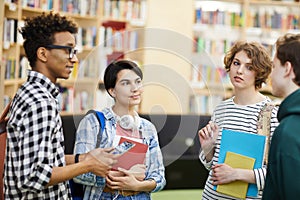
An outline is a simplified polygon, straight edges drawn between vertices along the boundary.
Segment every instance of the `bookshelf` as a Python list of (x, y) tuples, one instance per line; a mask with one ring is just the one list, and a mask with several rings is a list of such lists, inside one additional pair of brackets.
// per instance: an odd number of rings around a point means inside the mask
[[(24, 17), (31, 17), (52, 10), (71, 17), (79, 24), (79, 30), (77, 40), (78, 55), (79, 61), (74, 67), (72, 74), (68, 80), (58, 80), (58, 84), (61, 92), (59, 99), (61, 106), (61, 111), (62, 115), (77, 114), (82, 114), (92, 108), (98, 108), (99, 101), (106, 101), (102, 98), (108, 98), (105, 92), (100, 93), (98, 85), (101, 84), (103, 72), (109, 61), (113, 59), (124, 57), (127, 51), (137, 48), (140, 36), (133, 30), (144, 26), (146, 14), (146, 0), (141, 0), (137, 1), (129, 0), (114, 1), (110, 0), (84, 0), (80, 1), (72, 0), (50, 1), (52, 0), (40, 1), (33, 1), (25, 0), (19, 1), (8, 0), (0, 2), (0, 19), (4, 21), (0, 26), (1, 48), (0, 52), (1, 62), (0, 91), (1, 100), (0, 105), (1, 111), (11, 98), (12, 98), (19, 87), (26, 79), (26, 71), (29, 66), (22, 45), (22, 37), (17, 31), (17, 27), (22, 26)], [(128, 57), (135, 60), (140, 57), (131, 53)], [(126, 44), (125, 45), (125, 41), (130, 41)]]
[[(102, 18), (99, 29), (99, 40), (97, 49), (101, 55), (104, 51), (103, 59), (101, 59), (101, 65), (99, 73), (99, 79), (102, 80), (105, 69), (108, 63), (109, 63), (113, 60), (126, 58), (137, 62), (142, 68), (143, 62), (143, 51), (138, 50), (143, 48), (144, 44), (144, 32), (147, 16), (147, 7), (148, 1), (144, 0), (122, 0), (118, 1), (112, 0), (103, 0)], [(107, 94), (102, 81), (100, 81), (97, 86), (94, 92), (95, 95), (94, 100), (94, 108), (98, 110), (111, 105), (114, 103), (112, 98)], [(139, 112), (140, 108), (138, 108)]]
[[(256, 40), (266, 45), (272, 54), (272, 46), (279, 35), (288, 32), (299, 32), (299, 24), (300, 2), (290, 2), (262, 0), (218, 0), (214, 1), (194, 0), (118, 0), (85, 0), (89, 2), (97, 2), (97, 9), (89, 14), (87, 8), (81, 5), (76, 10), (76, 5), (64, 11), (57, 5), (52, 9), (72, 16), (81, 27), (81, 34), (92, 33), (85, 41), (78, 40), (80, 60), (69, 80), (58, 80), (62, 88), (64, 98), (72, 103), (64, 103), (68, 109), (64, 110), (61, 114), (81, 114), (90, 108), (100, 109), (111, 104), (111, 100), (106, 93), (101, 78), (108, 61), (117, 58), (128, 58), (138, 62), (144, 72), (144, 80), (145, 90), (142, 103), (139, 109), (139, 113), (164, 114), (209, 114), (212, 107), (221, 99), (228, 98), (234, 93), (224, 70), (222, 59), (225, 51), (238, 39)], [(19, 86), (25, 81), (24, 70), (20, 70), (21, 66), (26, 66), (26, 62), (22, 59), (24, 54), (21, 43), (15, 41), (6, 48), (3, 40), (4, 32), (4, 23), (0, 23), (0, 56), (15, 64), (16, 72), (13, 79), (6, 79), (5, 62), (1, 61), (0, 86), (0, 96), (2, 100), (13, 96)], [(10, 3), (6, 1), (0, 1), (0, 20), (13, 19), (22, 24), (22, 17), (35, 15), (44, 11), (47, 4), (43, 4), (36, 8), (25, 5), (26, 0)], [(269, 19), (280, 19), (281, 12), (282, 26), (278, 26)], [(0, 110), (4, 108), (4, 101), (0, 100)], [(198, 102), (194, 100), (201, 99), (212, 104)], [(266, 93), (270, 92), (269, 86), (262, 89)], [(81, 104), (81, 98), (88, 100)], [(65, 10), (69, 6), (63, 6)], [(80, 2), (75, 0), (70, 2)]]
[[(299, 19), (300, 7), (300, 3), (292, 1), (248, 0), (219, 0), (213, 1), (199, 0), (195, 0), (193, 36), (195, 42), (193, 48), (193, 54), (192, 59), (193, 67), (191, 71), (191, 84), (194, 89), (190, 99), (190, 112), (198, 114), (210, 114), (213, 107), (223, 99), (230, 97), (234, 94), (230, 81), (223, 67), (223, 58), (225, 53), (235, 41), (239, 40), (256, 41), (264, 45), (268, 50), (272, 57), (274, 54), (274, 45), (278, 37), (287, 32), (300, 32), (300, 23)], [(271, 93), (271, 89), (269, 85), (264, 85), (261, 91), (274, 99)]]
[[(68, 7), (64, 4), (68, 1), (62, 1), (58, 4), (59, 1), (29, 1), (25, 0), (21, 1), (10, 1), (1, 1), (1, 14), (0, 19), (5, 22), (0, 25), (1, 45), (1, 49), (0, 53), (1, 59), (1, 76), (0, 80), (1, 88), (1, 99), (0, 108), (2, 109), (14, 95), (17, 90), (26, 79), (26, 71), (29, 67), (22, 44), (23, 43), (21, 34), (18, 33), (17, 28), (22, 26), (24, 22), (23, 19), (27, 17), (32, 17), (51, 10), (54, 10), (63, 14), (64, 15), (69, 15), (78, 23), (80, 32), (79, 36), (77, 37), (79, 53), (78, 57), (81, 62), (97, 44), (97, 33), (96, 33), (99, 22), (97, 5), (98, 1), (90, 1), (92, 0), (81, 1), (81, 5), (75, 5), (76, 0), (68, 3), (74, 3)], [(69, 80), (59, 80), (59, 84), (68, 86), (72, 88), (75, 82), (79, 82), (89, 88), (87, 79), (92, 79), (88, 77), (81, 77), (77, 79), (76, 75), (78, 66), (76, 66)], [(86, 8), (89, 2), (90, 7)]]

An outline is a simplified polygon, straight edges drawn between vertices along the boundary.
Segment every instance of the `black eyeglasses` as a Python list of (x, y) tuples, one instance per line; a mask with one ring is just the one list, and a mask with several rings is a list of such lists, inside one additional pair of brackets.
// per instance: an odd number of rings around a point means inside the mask
[(45, 46), (46, 48), (53, 49), (67, 49), (69, 52), (69, 59), (71, 59), (75, 56), (73, 55), (76, 55), (78, 50), (70, 46), (54, 45), (49, 45)]

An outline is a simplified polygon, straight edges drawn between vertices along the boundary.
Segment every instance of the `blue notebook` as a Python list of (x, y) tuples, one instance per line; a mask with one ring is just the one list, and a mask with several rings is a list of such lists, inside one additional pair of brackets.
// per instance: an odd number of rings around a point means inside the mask
[[(266, 136), (244, 132), (241, 132), (224, 129), (222, 132), (222, 136), (221, 141), (219, 158), (218, 163), (224, 163), (226, 154), (227, 152), (228, 151), (236, 153), (253, 158), (255, 159), (254, 168), (254, 169), (262, 167), (263, 163), (265, 144)], [(256, 184), (249, 184), (248, 190), (247, 192), (247, 196), (256, 197), (258, 194), (258, 190)], [(216, 187), (215, 185), (215, 189), (216, 191)]]

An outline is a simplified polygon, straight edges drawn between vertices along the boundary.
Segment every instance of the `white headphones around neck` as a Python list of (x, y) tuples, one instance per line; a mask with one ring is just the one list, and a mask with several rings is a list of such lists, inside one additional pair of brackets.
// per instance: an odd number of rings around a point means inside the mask
[(140, 125), (140, 119), (138, 115), (136, 114), (134, 117), (130, 115), (124, 115), (120, 117), (118, 116), (116, 117), (117, 121), (123, 129), (131, 130), (136, 129), (134, 130), (138, 130)]

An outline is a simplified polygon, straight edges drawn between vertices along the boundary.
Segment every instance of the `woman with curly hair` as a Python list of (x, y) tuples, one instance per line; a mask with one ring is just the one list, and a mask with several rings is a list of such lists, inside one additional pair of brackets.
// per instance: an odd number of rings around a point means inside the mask
[[(258, 196), (254, 197), (246, 197), (246, 199), (261, 199), (261, 192), (264, 187), (266, 172), (266, 166), (252, 170), (233, 168), (226, 164), (218, 164), (221, 137), (223, 128), (238, 131), (247, 132), (251, 134), (258, 134), (257, 123), (261, 109), (263, 108), (265, 104), (271, 101), (268, 97), (261, 94), (259, 90), (268, 77), (271, 72), (272, 66), (271, 60), (267, 52), (263, 46), (255, 42), (245, 42), (239, 41), (226, 53), (224, 60), (225, 68), (229, 74), (230, 80), (234, 89), (234, 96), (220, 103), (215, 109), (212, 115), (211, 121), (203, 128), (198, 133), (201, 145), (201, 151), (199, 156), (200, 160), (209, 171), (209, 176), (206, 182), (203, 194), (203, 199), (236, 199), (236, 198), (220, 193), (215, 190), (215, 185), (230, 183), (237, 180), (255, 184), (260, 192)], [(272, 110), (271, 119), (271, 136), (278, 123), (276, 116), (277, 110), (277, 106)]]

